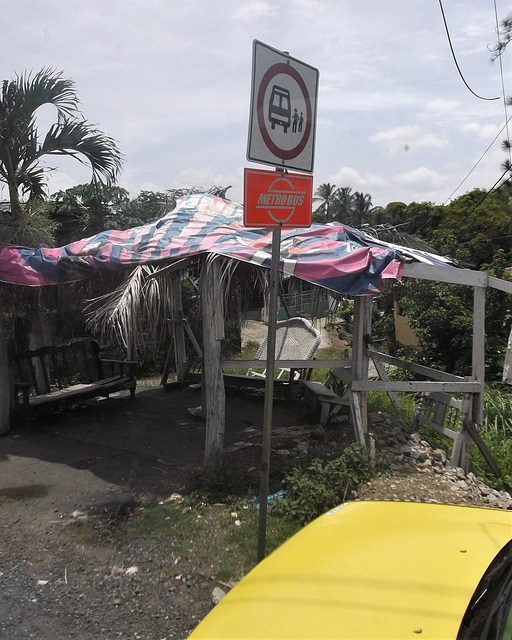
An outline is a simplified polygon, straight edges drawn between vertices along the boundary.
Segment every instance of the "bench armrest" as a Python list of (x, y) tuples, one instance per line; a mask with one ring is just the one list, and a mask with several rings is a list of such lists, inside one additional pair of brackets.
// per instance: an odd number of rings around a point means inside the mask
[(137, 361), (127, 360), (111, 359), (105, 358), (101, 358), (100, 361), (102, 366), (108, 370), (105, 373), (113, 375), (117, 375), (122, 376), (124, 371), (126, 370), (129, 377), (134, 377), (135, 366), (137, 365)]

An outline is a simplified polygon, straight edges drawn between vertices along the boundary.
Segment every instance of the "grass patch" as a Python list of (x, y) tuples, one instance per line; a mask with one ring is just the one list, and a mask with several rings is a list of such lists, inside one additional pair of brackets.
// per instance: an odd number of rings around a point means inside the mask
[[(259, 518), (259, 510), (250, 503), (224, 504), (203, 504), (186, 499), (180, 504), (171, 503), (147, 506), (137, 511), (131, 519), (124, 524), (124, 533), (128, 539), (148, 544), (151, 548), (156, 542), (162, 550), (168, 553), (171, 563), (176, 561), (176, 571), (180, 573), (182, 560), (192, 562), (195, 570), (214, 575), (217, 580), (223, 582), (236, 582), (256, 565)], [(267, 520), (267, 553), (271, 552), (292, 535), (300, 528), (300, 524), (285, 517), (273, 515), (269, 509)]]
[(472, 442), (471, 459), (471, 467), (473, 472), (491, 486), (500, 490), (512, 491), (512, 393), (509, 387), (502, 385), (487, 385), (485, 390), (484, 403), (484, 419), (483, 424), (478, 426), (479, 432), (501, 471), (501, 477), (497, 478), (492, 474), (487, 464), (474, 444)]
[(144, 538), (149, 537), (162, 541), (171, 540), (175, 543), (188, 540), (190, 536), (198, 532), (200, 525), (198, 521), (198, 511), (182, 504), (169, 503), (161, 505), (146, 506), (138, 510), (127, 526), (126, 533), (132, 538)]

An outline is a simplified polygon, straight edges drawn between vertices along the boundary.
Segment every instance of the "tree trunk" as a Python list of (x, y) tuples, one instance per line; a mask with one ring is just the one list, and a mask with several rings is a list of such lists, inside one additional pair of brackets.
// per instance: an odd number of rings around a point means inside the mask
[(206, 434), (204, 464), (205, 470), (214, 471), (219, 469), (222, 463), (225, 427), (225, 393), (221, 361), (221, 341), (224, 337), (221, 283), (220, 282), (220, 263), (218, 259), (205, 265), (201, 279), (201, 291), (203, 326), (203, 414), (206, 420)]
[(11, 214), (14, 218), (19, 220), (22, 216), (23, 212), (19, 197), (18, 187), (10, 180), (8, 184), (9, 190), (9, 197), (11, 209)]

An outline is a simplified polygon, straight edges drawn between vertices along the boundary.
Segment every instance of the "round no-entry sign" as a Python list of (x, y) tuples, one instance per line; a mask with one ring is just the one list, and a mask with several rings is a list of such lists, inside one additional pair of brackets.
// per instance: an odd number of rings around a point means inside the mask
[(253, 161), (288, 168), (296, 169), (311, 173), (313, 169), (315, 139), (317, 95), (319, 74), (318, 70), (258, 41), (254, 41), (251, 107), (247, 158)]

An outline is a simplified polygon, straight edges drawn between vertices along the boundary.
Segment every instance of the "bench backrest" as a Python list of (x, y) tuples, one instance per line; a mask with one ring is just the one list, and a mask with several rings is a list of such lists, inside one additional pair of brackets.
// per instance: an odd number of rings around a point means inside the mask
[(63, 345), (43, 347), (38, 349), (24, 352), (16, 356), (12, 362), (13, 376), (14, 382), (29, 383), (33, 385), (36, 395), (41, 395), (57, 389), (65, 388), (75, 384), (95, 382), (103, 378), (102, 364), (99, 355), (99, 346), (97, 340), (87, 339), (78, 339)]

